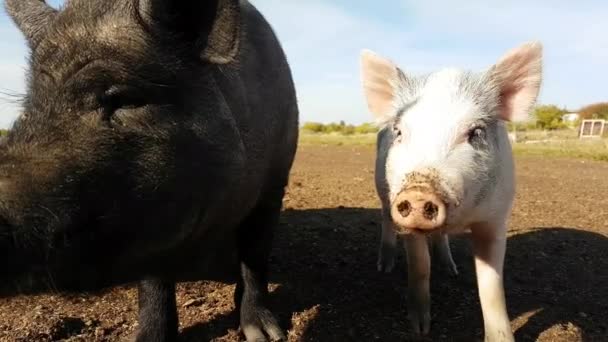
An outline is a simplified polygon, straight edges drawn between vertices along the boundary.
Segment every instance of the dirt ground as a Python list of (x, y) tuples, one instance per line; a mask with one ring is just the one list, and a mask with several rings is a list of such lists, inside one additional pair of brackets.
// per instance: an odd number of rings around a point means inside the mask
[[(406, 293), (407, 277), (403, 252), (399, 255), (397, 269), (390, 274), (377, 274), (375, 266), (380, 224), (378, 204), (373, 186), (373, 147), (339, 147), (301, 146), (294, 167), (271, 263), (272, 277), (272, 307), (292, 341), (397, 341), (412, 340), (406, 320)], [(563, 159), (543, 159), (524, 157), (517, 159), (518, 193), (510, 228), (505, 268), (508, 309), (517, 341), (608, 341), (608, 163)], [(99, 295), (48, 295), (0, 299), (0, 341), (120, 341), (128, 337), (136, 328), (136, 292), (130, 287), (114, 289)], [(453, 279), (437, 269), (432, 274), (432, 341), (474, 341), (482, 338), (482, 322), (469, 240), (465, 236), (452, 239), (453, 254), (462, 274)], [(233, 313), (232, 294), (235, 285), (212, 282), (195, 282), (179, 284), (178, 300), (182, 340), (187, 341), (239, 341), (243, 339), (237, 328), (237, 316)]]

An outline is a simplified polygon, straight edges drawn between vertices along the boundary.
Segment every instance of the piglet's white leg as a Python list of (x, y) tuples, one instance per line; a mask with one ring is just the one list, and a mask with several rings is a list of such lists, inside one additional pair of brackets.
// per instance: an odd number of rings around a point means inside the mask
[(481, 225), (472, 228), (472, 232), (476, 272), (478, 288), (484, 322), (485, 340), (487, 342), (514, 341), (509, 318), (507, 313), (503, 283), (503, 267), (506, 248), (506, 228), (504, 224), (499, 226)]
[(408, 316), (412, 329), (415, 334), (422, 334), (426, 335), (430, 330), (430, 276), (431, 268), (429, 251), (429, 247), (425, 236), (417, 234), (413, 234), (405, 236), (405, 245), (407, 254), (408, 272)]

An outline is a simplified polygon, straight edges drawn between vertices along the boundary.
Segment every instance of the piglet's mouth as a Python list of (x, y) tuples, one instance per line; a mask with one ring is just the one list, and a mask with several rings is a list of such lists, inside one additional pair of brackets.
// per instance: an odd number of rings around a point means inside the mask
[(424, 235), (429, 235), (431, 232), (432, 231), (415, 228), (406, 228), (404, 231), (404, 235), (417, 235), (415, 234)]
[(431, 230), (415, 228), (407, 228), (396, 226), (395, 233), (400, 236), (417, 235), (430, 236), (430, 235), (442, 233), (445, 229), (446, 228), (445, 226), (436, 228), (436, 229)]

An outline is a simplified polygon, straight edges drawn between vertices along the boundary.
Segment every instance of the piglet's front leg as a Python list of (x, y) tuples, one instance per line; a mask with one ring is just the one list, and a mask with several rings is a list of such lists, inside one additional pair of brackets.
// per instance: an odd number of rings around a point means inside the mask
[(503, 283), (503, 267), (506, 248), (506, 226), (504, 224), (482, 224), (472, 227), (473, 246), (474, 250), (477, 281), (484, 322), (485, 342), (491, 342), (514, 341), (514, 339), (507, 311)]
[(385, 213), (385, 210), (383, 210), (381, 239), (378, 253), (377, 266), (378, 272), (388, 273), (392, 272), (395, 264), (395, 259), (397, 246), (397, 237), (395, 232), (394, 223), (393, 223), (389, 213)]
[(413, 234), (405, 236), (405, 246), (407, 254), (408, 274), (408, 318), (414, 333), (425, 335), (429, 333), (431, 320), (430, 311), (430, 306), (431, 302), (430, 295), (430, 277), (431, 269), (429, 247), (425, 236), (418, 234)]
[(453, 277), (457, 276), (459, 274), (457, 265), (454, 262), (449, 243), (449, 238), (447, 234), (436, 234), (432, 236), (432, 243), (434, 251), (434, 257), (436, 256), (439, 260), (440, 265), (445, 271), (449, 275)]

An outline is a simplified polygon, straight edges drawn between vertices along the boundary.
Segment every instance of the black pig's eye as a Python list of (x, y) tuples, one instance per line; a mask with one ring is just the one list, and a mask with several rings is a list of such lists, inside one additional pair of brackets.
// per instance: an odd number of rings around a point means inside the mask
[(143, 98), (135, 91), (118, 87), (112, 87), (101, 96), (100, 103), (105, 117), (109, 118), (117, 111), (123, 109), (133, 109), (141, 107), (146, 104)]

